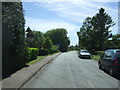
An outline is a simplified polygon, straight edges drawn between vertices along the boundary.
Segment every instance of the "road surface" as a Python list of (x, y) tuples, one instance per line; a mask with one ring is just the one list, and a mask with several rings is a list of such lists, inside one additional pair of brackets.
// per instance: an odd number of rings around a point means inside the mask
[(110, 76), (106, 73), (98, 68), (97, 61), (92, 60), (88, 59), (82, 59), (78, 58), (77, 53), (78, 52), (73, 51), (69, 52), (63, 53), (51, 62), (40, 71), (30, 80), (21, 88), (118, 88), (118, 80)]

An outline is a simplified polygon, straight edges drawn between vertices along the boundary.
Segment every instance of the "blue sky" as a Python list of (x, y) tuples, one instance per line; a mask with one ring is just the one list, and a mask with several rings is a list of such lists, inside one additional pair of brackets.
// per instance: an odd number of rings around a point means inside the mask
[(91, 0), (95, 2), (93, 2), (87, 1), (89, 0), (84, 1), (80, 0), (41, 0), (34, 2), (31, 0), (31, 2), (24, 1), (23, 4), (25, 19), (26, 20), (25, 29), (28, 27), (29, 27), (33, 30), (40, 31), (44, 33), (45, 32), (48, 30), (55, 28), (65, 28), (68, 32), (68, 37), (70, 37), (71, 45), (76, 45), (78, 42), (78, 37), (76, 33), (80, 28), (81, 27), (84, 20), (87, 16), (91, 17), (95, 15), (101, 7), (105, 8), (106, 12), (107, 13), (111, 16), (113, 20), (116, 24), (116, 25), (109, 29), (112, 30), (113, 35), (118, 33), (118, 0), (113, 0), (106, 1), (108, 0), (104, 0), (104, 2), (96, 0)]

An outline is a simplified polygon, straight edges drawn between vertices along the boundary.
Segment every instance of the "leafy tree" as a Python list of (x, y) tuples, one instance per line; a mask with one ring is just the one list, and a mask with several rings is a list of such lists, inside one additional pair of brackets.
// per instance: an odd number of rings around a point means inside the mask
[(27, 33), (26, 38), (27, 46), (29, 47), (40, 48), (38, 49), (42, 48), (43, 38), (43, 33), (39, 31), (32, 31), (29, 26), (26, 31)]
[(112, 40), (113, 48), (116, 48), (120, 49), (120, 34), (115, 34), (117, 35), (113, 35)]
[(41, 49), (39, 48), (42, 48), (43, 40), (43, 33), (39, 31), (33, 31), (34, 35), (33, 47)]
[(68, 36), (67, 38), (67, 33), (66, 29), (60, 28), (56, 29), (54, 29), (47, 31), (44, 35), (45, 37), (49, 37), (51, 40), (53, 44), (54, 45), (58, 46), (58, 47), (60, 51), (67, 51), (69, 44), (70, 46), (70, 41)]
[(98, 13), (94, 16), (91, 18), (92, 17), (87, 17), (83, 23), (82, 27), (81, 27), (79, 32), (77, 32), (77, 34), (79, 38), (79, 45), (81, 48), (85, 48), (91, 50), (89, 51), (98, 50), (104, 50), (105, 48), (106, 43), (108, 40), (112, 35), (109, 33), (112, 31), (108, 31), (110, 30), (108, 29), (116, 24), (113, 22), (111, 17), (109, 17), (111, 16), (107, 14), (103, 8), (100, 8)]
[(52, 46), (52, 42), (49, 37), (46, 37), (43, 43), (43, 47), (46, 49), (50, 50)]
[(69, 49), (70, 51), (75, 50), (74, 46), (72, 45), (68, 47), (70, 48)]
[(18, 69), (22, 67), (24, 64), (25, 66), (27, 55), (26, 56), (27, 51), (27, 48), (25, 46), (25, 33), (24, 29), (25, 19), (24, 19), (22, 3), (20, 2), (2, 2), (2, 30), (3, 28), (2, 33), (2, 39), (3, 37), (2, 44), (2, 77), (5, 77), (14, 72)]
[(75, 48), (75, 50), (79, 50), (79, 47), (76, 43)]

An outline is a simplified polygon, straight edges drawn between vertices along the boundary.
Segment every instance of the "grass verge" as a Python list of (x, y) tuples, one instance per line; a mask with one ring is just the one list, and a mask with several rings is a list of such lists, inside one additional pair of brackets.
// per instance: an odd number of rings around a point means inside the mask
[(43, 56), (37, 56), (37, 59), (31, 61), (27, 63), (26, 64), (26, 65), (30, 65), (35, 63), (43, 59), (48, 56), (50, 56), (54, 54), (57, 54), (55, 53), (51, 54), (50, 54)]
[(37, 59), (34, 60), (27, 63), (27, 65), (30, 65), (35, 63), (41, 60), (46, 57), (48, 56), (38, 56)]
[(92, 59), (98, 61), (100, 57), (99, 55), (93, 55)]

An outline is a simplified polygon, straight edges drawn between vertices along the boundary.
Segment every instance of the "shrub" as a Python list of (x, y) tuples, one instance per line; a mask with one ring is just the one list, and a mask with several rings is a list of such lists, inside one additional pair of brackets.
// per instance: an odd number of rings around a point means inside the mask
[(102, 55), (104, 51), (98, 51), (97, 54), (101, 56)]
[(58, 50), (54, 49), (50, 49), (49, 53), (52, 54), (58, 52)]
[(48, 49), (50, 49), (52, 46), (52, 42), (50, 38), (48, 37), (46, 37), (43, 43), (43, 48)]
[(29, 61), (36, 59), (38, 55), (38, 50), (39, 52), (38, 48), (28, 48), (29, 52), (29, 58), (30, 56)]
[(55, 44), (54, 47), (53, 45), (49, 52), (51, 54), (58, 52), (58, 48)]
[(37, 55), (41, 56), (48, 55), (49, 54), (49, 50), (47, 49), (42, 48), (42, 49), (39, 50), (39, 54)]

